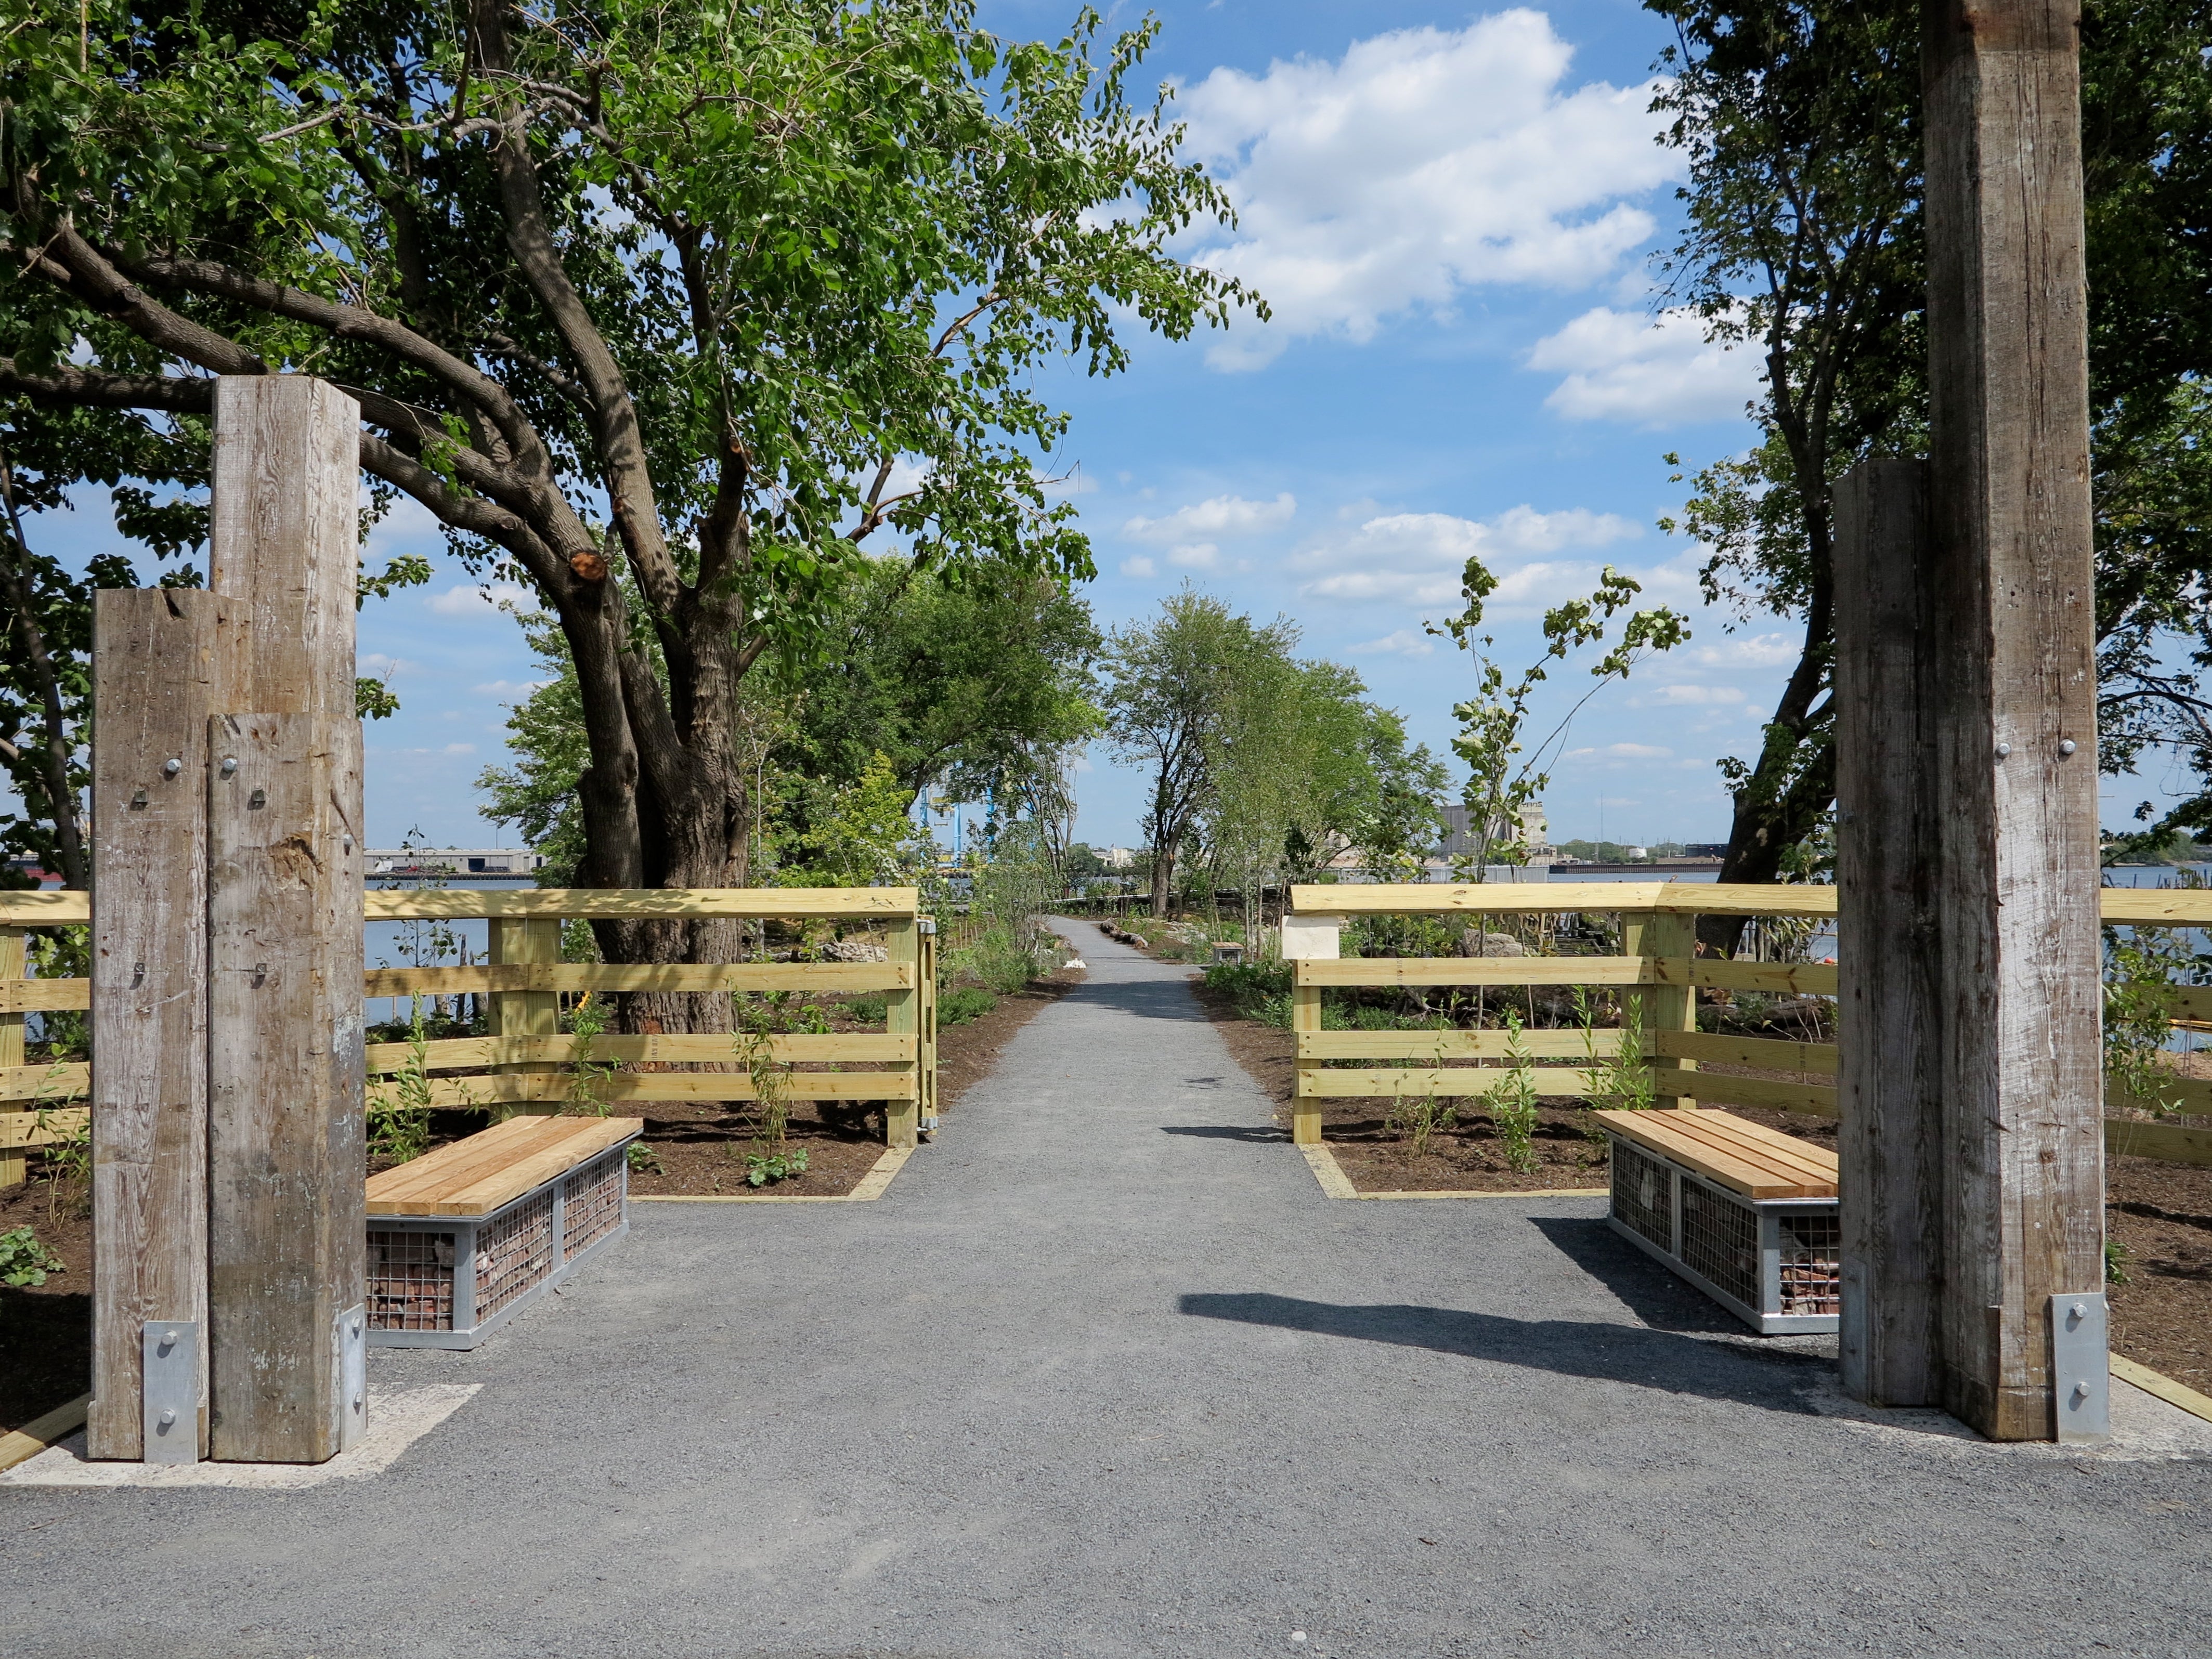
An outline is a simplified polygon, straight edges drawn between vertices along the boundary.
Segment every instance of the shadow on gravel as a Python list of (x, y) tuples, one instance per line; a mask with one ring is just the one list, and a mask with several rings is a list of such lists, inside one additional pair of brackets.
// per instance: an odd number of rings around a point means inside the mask
[(1176, 1135), (1231, 1140), (1250, 1143), (1280, 1143), (1288, 1139), (1287, 1134), (1279, 1127), (1231, 1126), (1161, 1126), (1163, 1133)]
[(1620, 1237), (1602, 1218), (1538, 1217), (1528, 1219), (1559, 1250), (1617, 1297), (1641, 1322), (1656, 1329), (1681, 1333), (1714, 1333), (1749, 1337), (1748, 1328), (1708, 1297)]
[(1185, 1315), (1413, 1347), (1568, 1376), (1662, 1389), (1801, 1415), (1814, 1414), (1798, 1395), (1829, 1362), (1790, 1351), (1747, 1351), (1669, 1332), (1599, 1322), (1519, 1320), (1467, 1311), (1407, 1304), (1335, 1304), (1261, 1293), (1192, 1293), (1179, 1297), (1178, 1310)]

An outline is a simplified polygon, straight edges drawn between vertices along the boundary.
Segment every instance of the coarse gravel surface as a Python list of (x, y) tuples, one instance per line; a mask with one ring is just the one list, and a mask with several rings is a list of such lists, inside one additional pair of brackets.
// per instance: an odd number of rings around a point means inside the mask
[(1602, 1229), (1601, 1200), (1508, 1199), (1381, 1204), (1328, 1200), (1172, 969), (1072, 924), (1090, 979), (1020, 1030), (941, 1140), (916, 1155), (883, 1200), (866, 1206), (641, 1206), (617, 1249), (474, 1354), (376, 1352), (373, 1389), (483, 1385), (381, 1474), (301, 1490), (0, 1490), (9, 1585), (0, 1601), (0, 1652), (13, 1656), (1325, 1656), (2207, 1653), (2212, 1650), (2212, 1462), (2142, 1439), (2103, 1454), (1984, 1446), (1916, 1413), (1875, 1425), (1842, 1413), (1818, 1343), (1761, 1344)]

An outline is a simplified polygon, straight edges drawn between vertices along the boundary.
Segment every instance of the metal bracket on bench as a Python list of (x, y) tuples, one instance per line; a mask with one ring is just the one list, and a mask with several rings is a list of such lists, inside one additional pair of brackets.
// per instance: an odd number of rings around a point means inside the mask
[(2106, 1295), (2101, 1291), (2053, 1295), (2049, 1301), (2052, 1348), (2051, 1377), (2055, 1406), (2056, 1437), (2060, 1443), (2099, 1443), (2111, 1439), (2108, 1310)]
[(195, 1464), (199, 1461), (200, 1419), (199, 1326), (196, 1321), (149, 1321), (143, 1326), (142, 1459), (149, 1464)]

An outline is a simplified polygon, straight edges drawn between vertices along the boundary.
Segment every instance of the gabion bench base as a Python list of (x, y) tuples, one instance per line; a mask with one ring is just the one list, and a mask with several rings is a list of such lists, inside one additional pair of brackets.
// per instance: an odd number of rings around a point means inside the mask
[[(627, 1233), (628, 1147), (641, 1127), (635, 1120), (586, 1120), (599, 1133), (586, 1134), (586, 1155), (479, 1214), (383, 1211), (368, 1215), (367, 1278), (368, 1341), (372, 1346), (471, 1349)], [(541, 1173), (543, 1164), (561, 1162), (558, 1152), (521, 1162), (522, 1178)], [(434, 1200), (450, 1211), (468, 1202), (465, 1196)], [(484, 1138), (476, 1135), (444, 1151), (458, 1152)]]
[[(1609, 1222), (1613, 1229), (1763, 1334), (1833, 1332), (1839, 1328), (1840, 1229), (1837, 1197), (1800, 1194), (1783, 1198), (1755, 1198), (1662, 1152), (1650, 1141), (1658, 1123), (1634, 1126), (1646, 1132), (1634, 1139), (1608, 1121), (1611, 1166)], [(1662, 1120), (1674, 1115), (1661, 1112), (1600, 1115)], [(1701, 1110), (1701, 1119), (1723, 1119), (1723, 1114)]]

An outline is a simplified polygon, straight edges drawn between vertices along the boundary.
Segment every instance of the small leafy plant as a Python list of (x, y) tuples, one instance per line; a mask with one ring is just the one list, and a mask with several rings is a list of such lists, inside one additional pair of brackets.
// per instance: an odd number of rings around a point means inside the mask
[(611, 1005), (587, 991), (578, 1000), (570, 1013), (570, 1030), (579, 1044), (571, 1068), (565, 1109), (574, 1115), (606, 1116), (611, 1110), (606, 1087), (618, 1069), (615, 1063), (599, 1057), (599, 1045), (611, 1018)]
[(2118, 1240), (2107, 1239), (2104, 1247), (2105, 1278), (2109, 1285), (2124, 1285), (2130, 1281), (2125, 1267), (2130, 1255), (2128, 1248)]
[(629, 1170), (634, 1172), (665, 1175), (665, 1171), (658, 1150), (641, 1139), (629, 1143), (626, 1155)]
[(751, 1153), (746, 1154), (747, 1183), (755, 1188), (805, 1173), (809, 1162), (805, 1147), (791, 1147), (785, 1151), (771, 1154)]
[(33, 1229), (26, 1224), (0, 1234), (0, 1284), (16, 1288), (43, 1285), (49, 1274), (65, 1271), (62, 1259), (37, 1238)]
[(1598, 1002), (1583, 986), (1574, 988), (1574, 1006), (1582, 1030), (1592, 1084), (1591, 1104), (1602, 1109), (1634, 1110), (1649, 1109), (1656, 1103), (1655, 1079), (1645, 1051), (1642, 999), (1632, 994), (1622, 998), (1617, 1042), (1609, 1054), (1601, 1054), (1597, 1024)]
[(427, 1062), (428, 1038), (421, 997), (411, 998), (407, 1064), (386, 1084), (371, 1088), (366, 1103), (370, 1154), (403, 1164), (420, 1156), (428, 1146), (433, 1095)]
[[(1458, 1121), (1456, 1103), (1449, 1097), (1425, 1094), (1409, 1097), (1402, 1092), (1402, 1085), (1386, 1121), (1386, 1127), (1407, 1137), (1409, 1155), (1415, 1159), (1425, 1155), (1430, 1139), (1436, 1132), (1453, 1128)], [(1443, 1045), (1439, 1041), (1433, 1059), (1434, 1066), (1440, 1073), (1443, 1064)]]
[(1539, 1123), (1538, 1095), (1533, 1075), (1534, 1056), (1528, 1048), (1518, 1013), (1509, 1011), (1504, 1016), (1507, 1032), (1506, 1073), (1486, 1097), (1489, 1114), (1497, 1130), (1509, 1166), (1518, 1173), (1530, 1173), (1538, 1166), (1534, 1136)]
[(2172, 989), (2197, 979), (2203, 964), (2172, 930), (2137, 927), (2123, 935), (2118, 929), (2106, 929), (2103, 1036), (2105, 1070), (2114, 1091), (2127, 1105), (2146, 1109), (2161, 1117), (2179, 1109), (2182, 1101), (2165, 1052), (2172, 1034)]
[(939, 999), (937, 1009), (939, 1027), (965, 1023), (991, 1012), (997, 1006), (998, 1000), (988, 991), (978, 987), (961, 987), (945, 993)]

